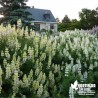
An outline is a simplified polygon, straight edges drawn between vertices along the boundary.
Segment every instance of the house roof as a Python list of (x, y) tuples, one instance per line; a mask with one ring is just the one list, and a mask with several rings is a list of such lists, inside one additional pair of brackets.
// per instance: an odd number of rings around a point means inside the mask
[[(29, 11), (31, 13), (30, 18), (31, 18), (35, 19), (32, 21), (36, 21), (47, 22), (56, 22), (56, 20), (53, 15), (51, 11), (49, 10), (44, 9), (32, 8), (28, 8), (27, 11)], [(44, 16), (46, 15), (44, 14), (49, 15), (49, 18), (47, 20)]]

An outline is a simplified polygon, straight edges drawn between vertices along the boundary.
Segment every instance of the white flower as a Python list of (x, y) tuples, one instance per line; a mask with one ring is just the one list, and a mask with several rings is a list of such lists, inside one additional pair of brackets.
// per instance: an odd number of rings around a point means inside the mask
[(28, 87), (30, 85), (27, 77), (26, 74), (23, 76), (23, 87)]
[(32, 83), (33, 79), (33, 70), (31, 69), (29, 73), (28, 78), (29, 83)]
[(87, 71), (85, 71), (83, 75), (84, 79), (86, 80), (88, 75)]
[(74, 92), (72, 87), (70, 87), (69, 90), (69, 98), (74, 98)]
[(13, 81), (13, 91), (16, 92), (17, 92), (19, 88), (18, 89), (19, 85), (19, 80), (18, 71), (16, 71), (14, 72)]
[(7, 60), (5, 59), (4, 58), (3, 62), (4, 68), (7, 64)]
[(36, 91), (39, 87), (39, 81), (34, 80), (33, 83), (33, 89)]
[(90, 63), (89, 70), (93, 70), (93, 64), (91, 64)]
[(23, 63), (25, 63), (27, 59), (27, 53), (25, 51), (23, 54)]
[(37, 92), (37, 96), (40, 97), (42, 96), (43, 90), (43, 85), (41, 83), (40, 85)]
[(11, 66), (8, 64), (7, 63), (6, 70), (6, 79), (9, 79), (11, 75)]
[(37, 67), (35, 71), (35, 75), (38, 76), (38, 75), (40, 71), (41, 70)]
[(4, 56), (4, 52), (2, 50), (1, 52), (1, 56), (3, 57)]

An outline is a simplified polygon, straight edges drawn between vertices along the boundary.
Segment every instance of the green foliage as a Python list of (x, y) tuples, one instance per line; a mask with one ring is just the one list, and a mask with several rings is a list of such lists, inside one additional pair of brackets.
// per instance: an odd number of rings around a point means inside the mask
[(29, 24), (29, 20), (30, 21), (33, 19), (28, 17), (31, 15), (26, 9), (30, 7), (26, 6), (26, 2), (29, 0), (0, 0), (0, 3), (2, 7), (0, 9), (0, 14), (4, 16), (5, 17), (0, 18), (0, 23), (4, 23), (8, 24), (9, 23), (13, 24), (17, 24), (17, 20), (20, 19), (21, 19), (24, 26)]
[(90, 29), (96, 25), (98, 25), (98, 14), (96, 10), (84, 9), (82, 9), (82, 10), (79, 14), (81, 26), (82, 29)]
[(67, 30), (68, 30), (81, 29), (80, 22), (78, 21), (73, 22), (73, 21), (69, 23), (64, 24), (66, 23), (59, 23), (58, 26), (58, 31), (62, 31), (63, 32)]
[(65, 17), (61, 20), (63, 21), (61, 22), (66, 24), (70, 22), (70, 20), (66, 14)]
[(74, 19), (70, 20), (66, 14), (65, 16), (62, 20), (62, 22), (58, 24), (58, 30), (63, 32), (67, 30), (82, 29), (87, 30), (88, 29), (92, 29), (93, 27), (98, 25), (98, 11), (96, 10), (94, 10), (86, 9), (85, 8), (83, 9), (79, 12), (79, 20)]

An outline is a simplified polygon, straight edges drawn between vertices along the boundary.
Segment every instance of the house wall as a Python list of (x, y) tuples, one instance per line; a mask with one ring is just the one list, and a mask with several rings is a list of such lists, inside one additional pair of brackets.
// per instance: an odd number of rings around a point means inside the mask
[(49, 30), (50, 30), (50, 24), (48, 23), (40, 23), (40, 30), (44, 29)]
[(45, 29), (46, 29), (46, 24), (42, 24), (41, 22), (40, 26), (40, 30)]
[[(58, 26), (56, 23), (33, 23), (36, 24), (40, 24), (40, 30), (44, 29), (48, 30), (52, 30), (53, 32), (57, 32)], [(51, 29), (51, 25), (53, 25), (53, 29)]]
[(48, 23), (46, 23), (46, 30), (50, 30), (50, 24)]
[(54, 32), (57, 32), (58, 30), (58, 25), (56, 24), (54, 24)]
[(50, 30), (50, 29), (54, 32), (57, 32), (58, 25), (56, 24), (51, 24), (54, 26), (54, 29), (51, 29), (50, 26), (52, 25), (49, 23), (48, 23), (44, 24), (46, 23), (42, 24), (41, 22), (40, 26), (40, 30), (43, 29)]

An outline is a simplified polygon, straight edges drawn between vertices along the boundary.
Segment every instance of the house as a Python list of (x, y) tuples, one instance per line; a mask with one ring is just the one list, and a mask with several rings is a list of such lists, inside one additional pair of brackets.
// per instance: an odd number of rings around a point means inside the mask
[(51, 11), (50, 10), (40, 9), (32, 7), (33, 8), (28, 8), (27, 10), (32, 14), (29, 16), (35, 20), (31, 21), (31, 25), (34, 26), (36, 31), (39, 31), (44, 29), (47, 30), (51, 30), (55, 32), (57, 32), (57, 28), (58, 28), (56, 20), (53, 15)]

